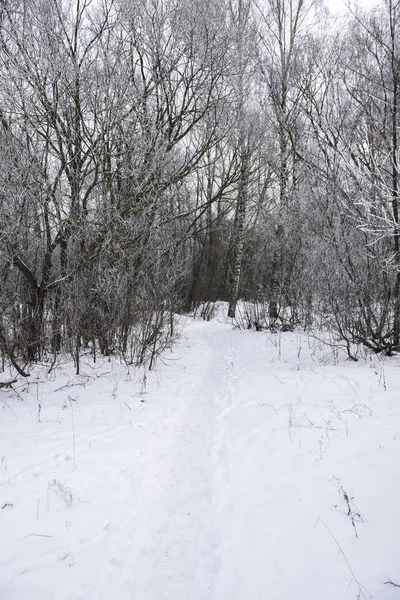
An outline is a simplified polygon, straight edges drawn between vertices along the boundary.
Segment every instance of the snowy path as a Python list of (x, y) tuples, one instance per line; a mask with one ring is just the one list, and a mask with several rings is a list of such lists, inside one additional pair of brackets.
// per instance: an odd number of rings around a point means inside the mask
[(173, 389), (170, 398), (172, 412), (168, 432), (164, 439), (141, 492), (144, 510), (141, 534), (143, 541), (136, 558), (135, 597), (150, 600), (185, 598), (199, 599), (207, 597), (210, 578), (213, 568), (210, 556), (212, 549), (212, 524), (210, 520), (211, 489), (210, 470), (212, 442), (215, 418), (214, 401), (215, 383), (218, 379), (221, 358), (202, 336), (191, 335), (187, 350), (191, 352), (190, 359), (181, 378)]
[[(151, 373), (127, 372), (125, 365), (103, 363), (95, 368), (87, 363), (87, 376), (76, 379), (68, 369), (53, 381), (29, 385), (21, 394), (22, 400), (2, 395), (0, 490), (0, 599), (5, 600), (183, 600), (343, 600), (359, 597), (386, 600), (398, 599), (398, 590), (384, 581), (399, 580), (400, 537), (396, 523), (400, 491), (400, 408), (397, 395), (398, 360), (383, 362), (375, 357), (356, 364), (338, 360), (328, 350), (300, 333), (275, 336), (234, 330), (223, 319), (208, 323), (187, 319), (184, 335), (164, 364)], [(349, 516), (344, 491), (349, 496), (354, 524)]]

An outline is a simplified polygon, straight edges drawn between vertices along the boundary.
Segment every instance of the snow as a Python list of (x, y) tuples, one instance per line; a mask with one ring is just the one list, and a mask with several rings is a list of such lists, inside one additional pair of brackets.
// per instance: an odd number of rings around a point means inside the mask
[(358, 363), (347, 361), (344, 355), (301, 332), (278, 334), (237, 330), (225, 317), (227, 307), (222, 304), (211, 322), (182, 316), (182, 336), (164, 362), (150, 372), (105, 359), (94, 365), (89, 355), (82, 358), (82, 375), (75, 377), (72, 363), (57, 366), (46, 381), (45, 370), (37, 367), (31, 382), (18, 386), (19, 398), (10, 390), (1, 390), (0, 459), (0, 598), (6, 600), (109, 600), (280, 600), (399, 599), (400, 590), (384, 582), (400, 583), (398, 509), (400, 502), (400, 446), (399, 359), (366, 354)]

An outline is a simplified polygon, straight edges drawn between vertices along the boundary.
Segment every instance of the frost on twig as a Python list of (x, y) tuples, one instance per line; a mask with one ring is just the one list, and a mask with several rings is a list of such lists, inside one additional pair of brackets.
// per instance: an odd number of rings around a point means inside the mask
[(54, 493), (57, 497), (63, 501), (68, 508), (72, 506), (73, 500), (71, 489), (64, 485), (63, 485), (59, 480), (55, 479), (48, 484), (47, 503), (47, 507), (49, 511), (49, 494), (50, 492)]
[(354, 529), (356, 538), (358, 538), (358, 533), (356, 525), (356, 521), (360, 522), (364, 522), (364, 519), (361, 513), (355, 505), (352, 497), (350, 497), (344, 488), (341, 484), (340, 479), (334, 476), (333, 479), (336, 483), (339, 493), (342, 495), (347, 507), (347, 513), (346, 513), (350, 520)]

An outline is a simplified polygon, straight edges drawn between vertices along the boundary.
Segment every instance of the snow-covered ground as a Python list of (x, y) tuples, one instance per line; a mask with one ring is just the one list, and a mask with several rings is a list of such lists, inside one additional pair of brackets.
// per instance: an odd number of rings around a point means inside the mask
[(400, 599), (400, 589), (384, 582), (400, 583), (400, 361), (369, 355), (355, 363), (303, 333), (272, 334), (238, 331), (222, 317), (223, 307), (211, 322), (182, 317), (183, 334), (164, 364), (159, 362), (155, 371), (147, 372), (105, 359), (93, 366), (90, 356), (84, 357), (83, 375), (75, 377), (71, 363), (54, 370), (46, 383), (43, 370), (18, 389), (19, 397), (9, 391), (0, 390), (0, 600), (293, 600)]

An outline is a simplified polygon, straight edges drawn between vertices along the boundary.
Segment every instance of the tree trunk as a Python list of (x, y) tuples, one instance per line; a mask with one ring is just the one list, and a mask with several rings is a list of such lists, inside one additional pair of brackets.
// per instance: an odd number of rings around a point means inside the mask
[(242, 264), (244, 244), (246, 209), (246, 205), (248, 189), (248, 163), (249, 159), (247, 151), (245, 151), (242, 161), (241, 177), (239, 185), (237, 202), (236, 206), (233, 251), (232, 271), (231, 278), (228, 315), (229, 318), (235, 318), (237, 304), (239, 295), (239, 291), (242, 268)]

